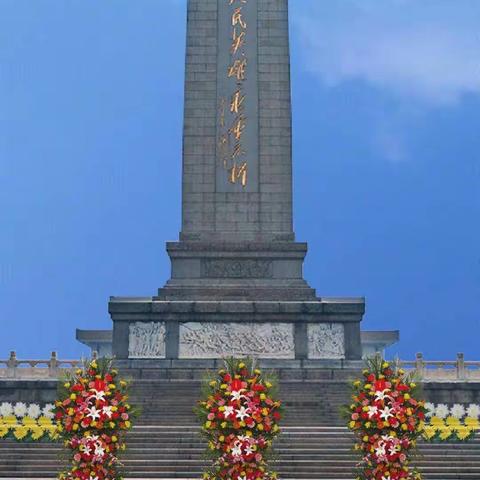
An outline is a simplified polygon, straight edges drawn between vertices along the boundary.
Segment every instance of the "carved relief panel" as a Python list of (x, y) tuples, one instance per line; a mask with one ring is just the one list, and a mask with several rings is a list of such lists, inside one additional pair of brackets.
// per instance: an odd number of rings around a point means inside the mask
[(227, 356), (243, 356), (250, 355), (258, 358), (291, 359), (295, 358), (294, 335), (293, 324), (267, 323), (203, 323), (191, 322), (180, 325), (180, 341), (179, 358), (219, 358)]
[(165, 358), (165, 334), (166, 332), (165, 323), (161, 322), (136, 322), (129, 325), (129, 358)]
[(311, 359), (341, 359), (345, 358), (345, 347), (344, 328), (343, 324), (337, 323), (316, 323), (308, 325), (308, 357)]

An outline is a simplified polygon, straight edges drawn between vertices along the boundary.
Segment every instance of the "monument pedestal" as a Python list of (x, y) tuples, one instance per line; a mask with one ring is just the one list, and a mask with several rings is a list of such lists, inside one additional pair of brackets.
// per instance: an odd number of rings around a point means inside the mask
[(197, 360), (250, 355), (260, 359), (310, 361), (320, 364), (332, 361), (361, 360), (360, 324), (364, 311), (364, 299), (318, 299), (311, 301), (272, 301), (226, 300), (170, 301), (157, 298), (126, 298), (112, 297), (109, 309), (114, 324), (113, 339), (114, 356), (119, 359), (144, 359)]

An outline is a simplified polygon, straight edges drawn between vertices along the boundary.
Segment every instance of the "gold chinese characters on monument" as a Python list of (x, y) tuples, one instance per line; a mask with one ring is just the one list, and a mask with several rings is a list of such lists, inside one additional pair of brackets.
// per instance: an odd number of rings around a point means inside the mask
[[(246, 95), (244, 91), (244, 86), (247, 76), (248, 59), (244, 48), (248, 38), (248, 26), (243, 11), (243, 7), (249, 0), (226, 0), (230, 8), (231, 28), (230, 62), (225, 73), (228, 79), (232, 79), (232, 91), (228, 92), (228, 96), (220, 98), (219, 107), (220, 131), (218, 148), (220, 153), (220, 157), (229, 182), (233, 184), (240, 183), (244, 188), (247, 184), (248, 178), (248, 164), (246, 160), (246, 150), (243, 139), (248, 120), (245, 114), (245, 107)], [(229, 112), (228, 118), (226, 112)]]

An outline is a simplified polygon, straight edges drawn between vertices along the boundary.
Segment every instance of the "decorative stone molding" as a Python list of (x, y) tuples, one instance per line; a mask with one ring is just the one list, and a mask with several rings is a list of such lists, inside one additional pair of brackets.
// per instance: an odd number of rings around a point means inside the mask
[(273, 278), (272, 260), (242, 259), (207, 259), (202, 262), (203, 276), (209, 278)]
[(166, 332), (165, 323), (161, 322), (152, 322), (148, 323), (144, 322), (136, 322), (129, 325), (129, 358), (165, 358), (165, 334)]
[(340, 323), (317, 323), (308, 325), (308, 355), (309, 359), (345, 359), (345, 338), (344, 325)]
[(180, 325), (179, 357), (203, 359), (210, 358), (219, 358), (227, 356), (253, 356), (258, 358), (291, 359), (295, 358), (294, 332), (293, 325), (286, 323), (203, 323), (191, 322)]

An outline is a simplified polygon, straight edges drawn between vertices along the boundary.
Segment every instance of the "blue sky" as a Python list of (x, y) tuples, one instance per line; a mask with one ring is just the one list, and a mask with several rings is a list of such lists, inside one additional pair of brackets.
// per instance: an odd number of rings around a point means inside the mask
[[(310, 242), (304, 275), (321, 296), (366, 296), (367, 308), (363, 329), (401, 329), (401, 342), (390, 352), (411, 359), (418, 350), (433, 359), (452, 359), (459, 350), (470, 359), (479, 359), (480, 315), (480, 158), (480, 3), (475, 0), (337, 0), (293, 0), (291, 6), (292, 87), (294, 120), (295, 226), (298, 240)], [(75, 328), (111, 328), (107, 305), (109, 295), (152, 295), (169, 277), (169, 264), (163, 243), (177, 238), (180, 225), (180, 188), (185, 16), (185, 0), (0, 0), (0, 358), (14, 348), (20, 357), (45, 357), (54, 349), (63, 357), (76, 357), (85, 350), (74, 339)]]

